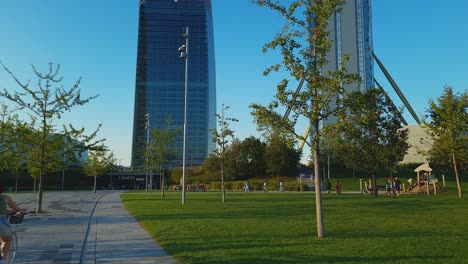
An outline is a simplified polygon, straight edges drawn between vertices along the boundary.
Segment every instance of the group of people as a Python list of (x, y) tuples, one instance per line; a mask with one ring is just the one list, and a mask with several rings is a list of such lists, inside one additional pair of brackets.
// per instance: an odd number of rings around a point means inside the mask
[[(335, 190), (336, 194), (341, 194), (341, 184), (338, 179), (337, 181), (336, 179), (335, 186)], [(326, 184), (326, 189), (328, 194), (332, 193), (331, 192), (331, 183), (330, 179), (327, 179)]]
[(8, 255), (11, 245), (11, 235), (13, 230), (8, 221), (8, 207), (10, 207), (14, 212), (18, 212), (22, 214), (27, 214), (26, 210), (19, 208), (13, 200), (7, 195), (3, 195), (4, 185), (0, 183), (0, 235), (2, 242), (2, 248), (1, 255), (0, 264), (9, 264), (7, 258), (8, 260)]
[[(244, 192), (250, 192), (249, 183), (248, 179), (247, 181), (246, 179), (243, 184), (243, 188)], [(279, 188), (280, 192), (284, 192), (285, 189), (284, 186), (283, 180), (280, 180)], [(264, 180), (263, 185), (263, 192), (268, 192), (268, 187), (267, 182), (268, 181)]]
[(402, 188), (400, 180), (396, 176), (392, 181), (392, 177), (388, 177), (387, 180), (386, 188), (386, 192), (387, 196), (393, 196), (395, 199), (395, 196), (399, 196)]

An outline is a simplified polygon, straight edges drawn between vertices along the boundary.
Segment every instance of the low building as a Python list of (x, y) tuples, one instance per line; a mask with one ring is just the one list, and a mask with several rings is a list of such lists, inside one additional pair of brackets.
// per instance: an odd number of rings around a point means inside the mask
[(433, 142), (425, 128), (420, 125), (411, 125), (403, 127), (409, 130), (408, 138), (408, 142), (410, 146), (407, 153), (404, 158), (401, 162), (402, 164), (413, 163), (424, 163), (428, 162), (428, 157), (422, 154), (421, 152), (426, 152), (430, 150), (432, 146), (432, 142)]

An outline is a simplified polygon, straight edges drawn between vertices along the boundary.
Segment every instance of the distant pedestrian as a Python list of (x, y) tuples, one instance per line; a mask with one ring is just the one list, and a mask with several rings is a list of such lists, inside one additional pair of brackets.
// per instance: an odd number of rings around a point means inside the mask
[(337, 195), (340, 195), (341, 193), (341, 186), (339, 181), (337, 180), (335, 184), (335, 190)]
[(266, 180), (264, 180), (263, 187), (263, 192), (267, 192), (267, 184)]
[(400, 195), (401, 187), (400, 188), (401, 183), (398, 178), (399, 177), (395, 177), (393, 183), (394, 192), (395, 192), (398, 197)]
[(414, 187), (413, 184), (413, 178), (409, 178), (407, 179), (409, 186), (409, 187), (407, 191), (413, 190), (411, 189)]
[(326, 185), (327, 193), (330, 194), (331, 190), (331, 183), (330, 179), (327, 179)]
[(249, 192), (250, 191), (249, 188), (249, 184), (248, 180), (245, 180), (244, 183), (244, 192)]
[(280, 180), (280, 192), (284, 192), (284, 185), (282, 180)]
[(386, 192), (387, 196), (391, 196), (392, 188), (392, 184), (391, 179), (388, 179), (386, 185)]

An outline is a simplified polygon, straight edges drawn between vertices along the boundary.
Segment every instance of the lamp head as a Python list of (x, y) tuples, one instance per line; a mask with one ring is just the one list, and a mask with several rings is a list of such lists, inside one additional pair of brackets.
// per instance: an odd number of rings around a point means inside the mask
[(185, 58), (187, 55), (186, 51), (186, 47), (187, 46), (183, 45), (182, 46), (178, 48), (178, 50), (180, 53), (180, 58)]

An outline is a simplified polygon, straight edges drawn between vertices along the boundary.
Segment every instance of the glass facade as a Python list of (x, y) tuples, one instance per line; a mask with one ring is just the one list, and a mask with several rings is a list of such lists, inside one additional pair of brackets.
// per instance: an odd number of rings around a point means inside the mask
[[(373, 47), (372, 40), (372, 27), (371, 4), (371, 0), (348, 0), (340, 12), (335, 14), (330, 18), (327, 30), (331, 33), (329, 36), (333, 42), (332, 50), (328, 55), (329, 64), (323, 70), (335, 71), (339, 69), (342, 57), (345, 53), (351, 56), (346, 66), (349, 73), (357, 73), (361, 78), (360, 89), (365, 90), (374, 87), (374, 78), (373, 69), (374, 71), (372, 52)], [(355, 85), (351, 85), (348, 89), (354, 89)]]
[(180, 57), (178, 48), (185, 43), (184, 33), (189, 26), (187, 117), (186, 164), (191, 165), (201, 164), (215, 147), (209, 129), (216, 127), (215, 113), (216, 109), (216, 95), (214, 53), (214, 42), (211, 0), (139, 0), (140, 4), (137, 59), (132, 154), (132, 165), (135, 169), (144, 167), (144, 150), (147, 137), (146, 117), (148, 113), (149, 129), (158, 128), (168, 128), (168, 120), (171, 120), (170, 128), (178, 127), (180, 131), (175, 143), (171, 147), (178, 153), (176, 158), (170, 162), (174, 166), (182, 165), (185, 85), (185, 59)]
[[(358, 89), (363, 90), (374, 88), (374, 71), (372, 49), (373, 51), (372, 36), (372, 31), (371, 0), (348, 0), (342, 7), (339, 13), (336, 13), (330, 16), (326, 30), (329, 32), (328, 38), (332, 41), (332, 45), (327, 55), (327, 59), (328, 63), (322, 68), (322, 73), (333, 72), (341, 68), (342, 59), (345, 54), (349, 55), (349, 59), (345, 66), (348, 73), (358, 74), (361, 79), (360, 83), (347, 84), (343, 87), (347, 93)], [(322, 121), (321, 127), (325, 127), (332, 123), (336, 122), (337, 118), (333, 115)], [(337, 101), (333, 100), (329, 104), (330, 109), (336, 108)]]
[(356, 0), (356, 11), (357, 15), (356, 19), (357, 25), (358, 54), (359, 58), (359, 75), (361, 76), (362, 82), (360, 86), (361, 90), (369, 89), (374, 87), (373, 63), (372, 50), (372, 43), (371, 10), (371, 0)]

